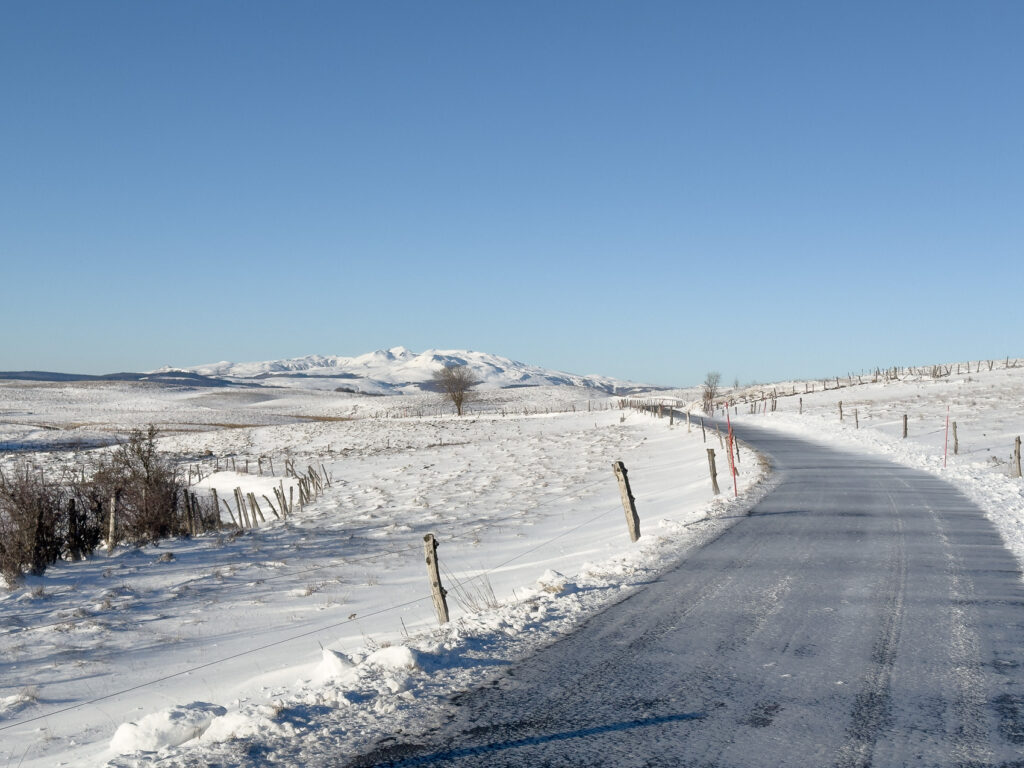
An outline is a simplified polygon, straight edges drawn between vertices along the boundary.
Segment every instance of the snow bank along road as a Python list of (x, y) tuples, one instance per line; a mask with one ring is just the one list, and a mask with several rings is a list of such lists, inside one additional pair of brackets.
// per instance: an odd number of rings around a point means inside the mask
[(772, 457), (779, 485), (742, 520), (653, 583), (590, 620), (582, 629), (453, 703), (448, 723), (435, 732), (385, 743), (350, 765), (596, 766), (1024, 766), (1024, 596), (1017, 564), (981, 511), (942, 479), (877, 458), (845, 452), (756, 428), (742, 426), (739, 437)]

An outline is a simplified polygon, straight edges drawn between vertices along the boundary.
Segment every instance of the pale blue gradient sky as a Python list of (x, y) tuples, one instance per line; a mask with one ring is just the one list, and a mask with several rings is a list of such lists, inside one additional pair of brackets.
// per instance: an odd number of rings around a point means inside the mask
[(354, 355), (382, 347), (477, 349), (569, 371), (684, 386), (718, 369), (728, 381), (836, 374), (876, 366), (1024, 354), (1024, 3), (1016, 2), (299, 2), (58, 2), (9, 0), (0, 6), (0, 370), (43, 369), (94, 373), (320, 353)]

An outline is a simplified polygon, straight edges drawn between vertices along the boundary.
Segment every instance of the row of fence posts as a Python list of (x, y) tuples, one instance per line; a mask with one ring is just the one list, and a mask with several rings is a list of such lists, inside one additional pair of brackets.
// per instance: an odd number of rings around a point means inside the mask
[[(204, 467), (202, 462), (194, 464), (189, 463), (187, 474), (187, 485), (200, 482), (204, 479)], [(276, 476), (272, 457), (257, 456), (256, 460), (258, 475), (263, 477), (266, 468), (270, 476)], [(235, 456), (230, 456), (223, 459), (224, 464), (223, 468), (238, 472), (238, 462)], [(208, 474), (221, 471), (221, 457), (213, 457), (213, 467), (209, 470)], [(250, 458), (245, 458), (242, 467), (242, 472), (250, 475)], [(293, 464), (292, 460), (285, 458), (286, 474), (293, 474), (287, 470), (288, 464)]]
[[(298, 481), (295, 485), (290, 485), (286, 495), (283, 478), (274, 489), (277, 507), (265, 493), (261, 495), (276, 519), (287, 519), (294, 513), (297, 487), (299, 509), (317, 499), (332, 483), (328, 472), (322, 463), (319, 470), (309, 465), (305, 473), (299, 474), (295, 471), (293, 462), (285, 461), (291, 476)], [(266, 524), (266, 518), (255, 492), (243, 493), (240, 487), (236, 487), (233, 492), (236, 509), (232, 509), (227, 499), (219, 498), (216, 489), (211, 489), (214, 506), (219, 509), (219, 504), (223, 504), (233, 524), (239, 529), (254, 529), (259, 527), (259, 520)]]
[[(953, 454), (958, 456), (959, 450), (958, 430), (957, 421), (949, 421), (949, 410), (947, 406), (945, 446), (944, 451), (944, 467), (947, 463), (949, 430), (951, 426), (953, 437)], [(1015, 438), (1010, 470), (1011, 477), (1022, 478), (1021, 457), (1021, 436)], [(902, 414), (902, 439), (907, 439), (909, 432), (909, 419), (908, 414)], [(839, 420), (844, 421), (843, 403), (839, 400), (838, 407)], [(854, 409), (855, 428), (859, 429), (859, 417), (858, 410)]]
[[(439, 544), (434, 534), (429, 533), (424, 536), (424, 550), (426, 567), (433, 600), (439, 623), (444, 624), (449, 621), (449, 611), (447, 603), (447, 591), (442, 585), (437, 551)], [(628, 532), (631, 541), (635, 543), (641, 536), (639, 518), (626, 467), (622, 461), (615, 461), (612, 466), (619, 489)], [(714, 495), (719, 495), (720, 491), (718, 484), (714, 449), (707, 449), (712, 487)], [(732, 451), (735, 444), (736, 461), (739, 462), (739, 447), (732, 432), (730, 422), (729, 431), (730, 459), (734, 481), (734, 490), (737, 471), (732, 459)], [(645, 403), (634, 406), (641, 410), (646, 410), (663, 417), (663, 407)], [(703, 418), (700, 419), (705, 443), (707, 438)], [(670, 406), (669, 410), (670, 422), (674, 423), (674, 411)], [(688, 428), (690, 424), (690, 413), (686, 413)], [(719, 439), (723, 438), (719, 429)]]

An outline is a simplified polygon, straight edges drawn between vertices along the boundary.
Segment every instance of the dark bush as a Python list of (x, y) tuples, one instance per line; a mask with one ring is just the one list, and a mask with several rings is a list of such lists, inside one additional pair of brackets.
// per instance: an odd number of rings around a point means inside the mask
[(157, 429), (151, 425), (145, 433), (137, 429), (107, 457), (102, 461), (93, 476), (92, 484), (95, 496), (102, 502), (104, 509), (109, 510), (110, 500), (116, 497), (116, 538), (137, 546), (188, 532), (187, 511), (182, 499), (186, 488), (169, 457), (156, 450)]
[(105, 508), (99, 491), (91, 479), (86, 479), (83, 472), (77, 478), (70, 474), (65, 480), (69, 495), (66, 508), (67, 512), (66, 536), (63, 555), (69, 559), (78, 560), (91, 554), (100, 544), (104, 537), (108, 512)]
[(60, 558), (66, 534), (66, 519), (67, 491), (61, 484), (47, 484), (40, 470), (22, 462), (9, 474), (0, 473), (0, 573), (11, 586), (18, 583), (26, 572), (40, 576), (48, 565)]
[(59, 481), (49, 482), (41, 470), (23, 462), (6, 475), (0, 472), (0, 574), (12, 586), (20, 581), (25, 573), (41, 575), (49, 565), (64, 557), (74, 560), (90, 555), (109, 535), (112, 500), (116, 499), (115, 540), (140, 545), (166, 538), (218, 527), (219, 512), (210, 501), (187, 497), (187, 489), (170, 458), (156, 450), (157, 429), (151, 425), (145, 432), (136, 430), (113, 451), (102, 458), (89, 477), (82, 468), (67, 471)]

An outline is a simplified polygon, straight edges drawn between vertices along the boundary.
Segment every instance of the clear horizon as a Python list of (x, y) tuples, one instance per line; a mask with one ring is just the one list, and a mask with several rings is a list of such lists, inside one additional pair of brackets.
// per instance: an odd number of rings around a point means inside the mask
[(1018, 3), (609, 3), (203, 3), (13, 3), (0, 8), (0, 211), (0, 248), (4, 280), (0, 370), (46, 370), (93, 374), (328, 354), (351, 356), (392, 347), (478, 350), (553, 369), (685, 387), (718, 370), (726, 382), (821, 376), (883, 366), (1020, 356), (1024, 175), (1024, 104), (1016, 95), (1024, 70), (1024, 6)]

